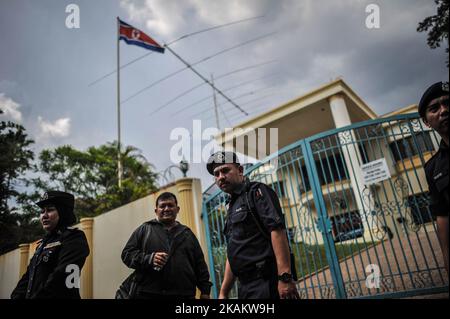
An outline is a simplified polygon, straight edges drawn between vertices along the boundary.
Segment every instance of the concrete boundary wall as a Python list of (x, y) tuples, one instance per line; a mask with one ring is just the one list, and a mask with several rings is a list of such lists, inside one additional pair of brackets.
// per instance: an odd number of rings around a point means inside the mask
[[(155, 193), (103, 214), (94, 218), (83, 218), (76, 227), (84, 231), (88, 240), (91, 251), (90, 255), (87, 259), (81, 275), (81, 294), (84, 299), (113, 299), (120, 284), (131, 272), (122, 262), (120, 257), (123, 248), (134, 230), (146, 221), (155, 218), (154, 210), (156, 198), (163, 192), (173, 192), (177, 197), (181, 208), (177, 220), (190, 228), (197, 236), (202, 246), (206, 262), (208, 262), (204, 232), (201, 217), (202, 201), (201, 184), (199, 179), (183, 178), (161, 189)], [(18, 249), (0, 256), (0, 300), (9, 298), (19, 279), (25, 271), (36, 248), (36, 243), (22, 244)]]

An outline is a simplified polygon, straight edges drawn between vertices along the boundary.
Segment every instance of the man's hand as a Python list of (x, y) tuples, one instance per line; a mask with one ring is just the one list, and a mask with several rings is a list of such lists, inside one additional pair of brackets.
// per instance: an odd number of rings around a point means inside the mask
[(219, 294), (219, 299), (228, 299), (228, 295), (235, 281), (235, 277), (231, 270), (231, 269), (228, 258), (227, 258), (225, 266), (225, 270), (224, 277), (221, 288)]
[(152, 264), (154, 267), (163, 268), (166, 263), (167, 263), (168, 255), (167, 253), (163, 252), (156, 252), (153, 257), (153, 258)]
[(221, 291), (219, 294), (218, 299), (228, 299), (228, 296), (226, 295)]
[(291, 281), (290, 283), (285, 283), (279, 280), (278, 285), (278, 290), (280, 298), (281, 299), (299, 299), (299, 295), (296, 287), (295, 282)]

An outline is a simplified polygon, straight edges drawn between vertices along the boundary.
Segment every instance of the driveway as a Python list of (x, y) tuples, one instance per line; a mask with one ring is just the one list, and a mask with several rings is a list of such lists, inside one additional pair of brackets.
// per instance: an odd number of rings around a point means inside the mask
[[(348, 298), (355, 298), (379, 294), (417, 290), (423, 295), (416, 298), (425, 298), (426, 293), (425, 289), (430, 288), (447, 286), (447, 292), (433, 297), (448, 298), (448, 275), (445, 270), (442, 255), (436, 234), (433, 230), (427, 232), (423, 229), (417, 233), (412, 232), (399, 237), (384, 240), (378, 244), (346, 258), (339, 263)], [(330, 269), (326, 269), (299, 280), (297, 286), (302, 298), (319, 299), (336, 298)], [(379, 288), (366, 288), (366, 266), (375, 265), (372, 269), (378, 268), (380, 273)], [(338, 244), (335, 249), (340, 249)]]

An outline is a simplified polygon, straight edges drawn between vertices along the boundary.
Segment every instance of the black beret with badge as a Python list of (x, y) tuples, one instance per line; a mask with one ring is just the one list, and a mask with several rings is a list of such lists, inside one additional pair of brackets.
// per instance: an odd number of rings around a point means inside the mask
[(53, 205), (57, 208), (60, 217), (59, 226), (68, 226), (73, 225), (76, 221), (76, 217), (74, 213), (74, 204), (75, 200), (73, 195), (69, 193), (61, 191), (47, 191), (39, 202), (35, 204), (42, 208)]
[(421, 117), (425, 117), (426, 109), (430, 101), (431, 101), (436, 98), (438, 98), (444, 95), (448, 95), (449, 93), (449, 83), (447, 82), (437, 82), (430, 86), (424, 93), (420, 101), (418, 109), (419, 113)]
[(217, 152), (211, 156), (208, 160), (207, 164), (207, 168), (208, 172), (212, 175), (214, 175), (214, 169), (219, 166), (226, 164), (235, 164), (240, 165), (239, 159), (238, 159), (237, 155), (233, 152), (219, 151), (221, 152)]
[(72, 194), (60, 191), (49, 191), (45, 193), (40, 201), (36, 203), (38, 206), (42, 208), (49, 205), (62, 205), (70, 209), (74, 209), (74, 197)]

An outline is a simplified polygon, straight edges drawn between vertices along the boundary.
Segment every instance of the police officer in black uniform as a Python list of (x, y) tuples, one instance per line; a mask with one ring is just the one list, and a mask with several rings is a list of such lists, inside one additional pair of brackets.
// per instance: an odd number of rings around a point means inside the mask
[(425, 124), (435, 130), (442, 138), (438, 152), (426, 163), (425, 170), (431, 198), (431, 204), (430, 208), (433, 215), (436, 216), (437, 230), (447, 272), (448, 272), (449, 234), (449, 227), (448, 220), (450, 208), (449, 203), (449, 122), (449, 87), (448, 83), (438, 82), (429, 87), (423, 95), (419, 104), (419, 113)]
[(231, 152), (218, 152), (210, 157), (206, 168), (210, 174), (215, 176), (215, 181), (219, 188), (230, 195), (230, 199), (227, 205), (228, 211), (224, 230), (227, 242), (227, 259), (224, 277), (218, 299), (226, 299), (237, 277), (239, 281), (238, 299), (298, 299), (298, 294), (291, 269), (290, 258), (290, 251), (283, 216), (277, 195), (271, 188), (261, 183), (251, 182), (243, 176), (243, 168), (240, 164), (236, 155)]
[(60, 298), (65, 299), (80, 299), (79, 286), (79, 277), (86, 258), (90, 253), (85, 233), (75, 228), (68, 227), (77, 222), (74, 213), (74, 195), (59, 191), (50, 191), (45, 193), (43, 199), (36, 204), (41, 208), (40, 221), (46, 233), (45, 237), (39, 242), (35, 253), (31, 260), (26, 272), (20, 280), (11, 295), (12, 299)]

